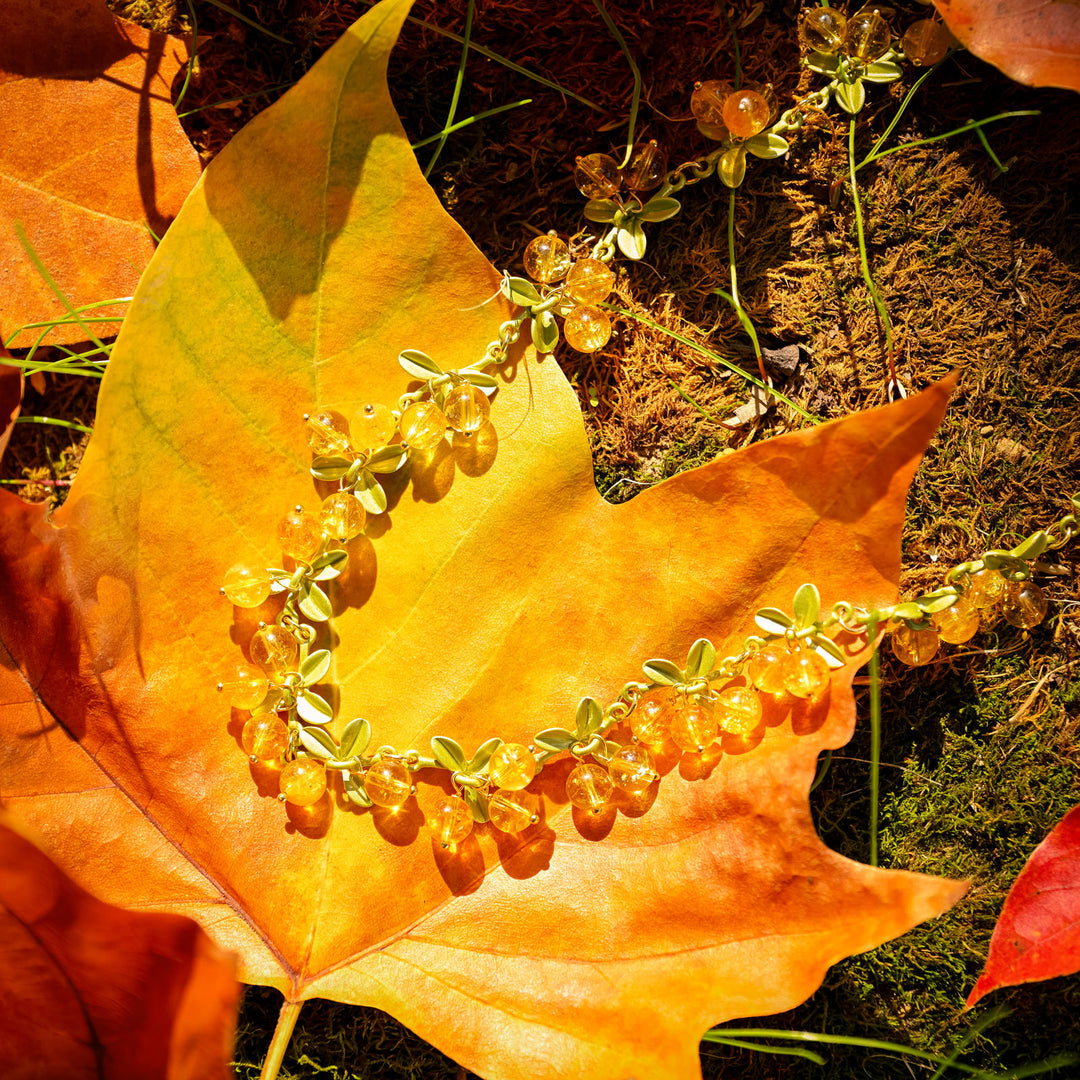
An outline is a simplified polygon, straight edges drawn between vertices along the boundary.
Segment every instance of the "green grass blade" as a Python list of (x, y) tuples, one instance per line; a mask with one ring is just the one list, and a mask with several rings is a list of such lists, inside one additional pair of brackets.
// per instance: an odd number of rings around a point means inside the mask
[(877, 140), (861, 163), (856, 167), (856, 171), (876, 159), (879, 150), (887, 141), (916, 93), (923, 83), (944, 61), (943, 59), (923, 73), (912, 87), (907, 92), (885, 130)]
[(455, 123), (445, 128), (440, 132), (414, 143), (411, 148), (415, 151), (443, 137), (447, 136), (476, 122), (506, 111), (526, 105), (531, 104), (533, 99), (529, 98), (498, 106)]
[[(1005, 119), (1026, 116), (1034, 116), (1042, 114), (1040, 110), (1016, 110), (1001, 113), (978, 121), (972, 121), (960, 127), (941, 134), (903, 144), (880, 152), (871, 160), (876, 161), (887, 155), (930, 144), (970, 131), (976, 131), (989, 124)], [(862, 168), (861, 164), (856, 168)]]
[(457, 106), (464, 80), (464, 75), (468, 57), (475, 6), (474, 0), (468, 0), (465, 29), (462, 45), (462, 51), (456, 75), (455, 83), (446, 123), (438, 136), (438, 143), (429, 162), (423, 173), (425, 179), (429, 178), (449, 135), (448, 128), (454, 124)]
[(263, 34), (288, 46), (293, 44), (290, 40), (275, 33), (220, 0), (205, 0), (210, 4), (226, 12), (242, 22)]
[(762, 1053), (798, 1057), (808, 1060), (817, 1065), (822, 1066), (826, 1065), (826, 1059), (812, 1051), (796, 1047), (774, 1047), (769, 1045), (736, 1039), (715, 1038), (708, 1041), (720, 1044)]
[(736, 28), (729, 9), (726, 5), (722, 5), (723, 14), (732, 38), (733, 46), (734, 72), (734, 89), (738, 91), (741, 87), (742, 77), (741, 50)]
[(251, 93), (225, 99), (189, 110), (178, 114), (178, 118), (185, 118), (210, 109), (216, 108), (222, 105), (236, 103), (256, 97), (291, 88), (296, 83), (288, 82), (289, 83), (277, 84)]
[(38, 423), (53, 426), (57, 426), (80, 431), (86, 433), (91, 433), (93, 429), (77, 423), (48, 417), (38, 416), (21, 416), (15, 419), (14, 423)]
[(621, 32), (603, 5), (602, 0), (593, 0), (594, 6), (623, 53), (632, 71), (634, 83), (628, 126), (626, 149), (620, 167), (625, 167), (629, 162), (632, 151), (640, 100), (642, 80), (639, 68)]
[(174, 109), (178, 109), (187, 92), (193, 71), (198, 43), (198, 22), (192, 0), (186, 0), (187, 7), (191, 18), (192, 26), (192, 42), (184, 81), (177, 97), (173, 103)]
[(711, 421), (718, 424), (723, 423), (718, 418), (703, 407), (672, 380), (668, 380), (669, 384), (685, 401), (693, 406), (698, 412)]

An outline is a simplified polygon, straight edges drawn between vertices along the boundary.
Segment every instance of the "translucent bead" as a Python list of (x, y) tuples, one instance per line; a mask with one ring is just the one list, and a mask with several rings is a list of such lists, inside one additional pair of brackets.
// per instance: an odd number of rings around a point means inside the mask
[(826, 54), (836, 54), (844, 44), (847, 30), (847, 20), (841, 12), (831, 7), (814, 7), (807, 11), (800, 28), (800, 37), (809, 49)]
[(319, 521), (312, 516), (306, 514), (302, 508), (296, 508), (279, 521), (277, 528), (277, 537), (282, 550), (285, 555), (299, 562), (309, 562), (320, 548), (323, 541), (323, 534)]
[(446, 431), (446, 419), (441, 409), (431, 401), (421, 401), (408, 406), (401, 415), (399, 427), (403, 443), (408, 447), (422, 452), (432, 449), (443, 439)]
[(576, 158), (574, 182), (580, 192), (588, 199), (610, 198), (618, 192), (622, 179), (620, 169), (617, 162), (607, 154), (596, 153)]
[(321, 504), (319, 521), (325, 537), (346, 541), (353, 539), (363, 531), (366, 521), (366, 511), (360, 500), (353, 492), (339, 491), (331, 494)]
[(537, 282), (552, 283), (561, 280), (570, 268), (571, 260), (568, 245), (553, 232), (535, 237), (526, 247), (523, 257), (524, 268), (528, 276)]
[(762, 703), (757, 691), (753, 687), (741, 686), (733, 686), (723, 690), (718, 694), (713, 710), (720, 730), (735, 735), (744, 735), (756, 729), (761, 723), (763, 712)]
[(722, 182), (729, 188), (739, 188), (745, 176), (746, 160), (746, 149), (742, 146), (732, 146), (727, 149), (719, 159), (717, 171)]
[(574, 349), (583, 353), (592, 353), (603, 347), (610, 338), (612, 330), (610, 320), (606, 312), (599, 308), (588, 305), (578, 305), (564, 319), (564, 335), (569, 345)]
[(436, 802), (428, 823), (435, 833), (442, 847), (448, 848), (461, 842), (472, 832), (474, 821), (471, 810), (466, 802), (458, 796), (443, 796)]
[(565, 290), (569, 296), (580, 304), (597, 304), (605, 300), (611, 291), (615, 280), (615, 274), (606, 264), (599, 260), (590, 258), (582, 258), (574, 263), (566, 277)]
[(786, 694), (782, 664), (788, 654), (786, 649), (769, 646), (757, 650), (747, 663), (746, 676), (754, 687), (763, 692), (775, 695)]
[(254, 608), (260, 606), (269, 596), (271, 592), (272, 579), (265, 569), (245, 562), (232, 566), (224, 575), (222, 589), (227, 599), (236, 606), (243, 608)]
[(609, 773), (603, 766), (593, 763), (584, 763), (577, 766), (567, 777), (565, 788), (568, 799), (575, 806), (598, 814), (609, 801), (614, 793), (614, 784)]
[(308, 444), (313, 453), (318, 455), (339, 456), (349, 451), (349, 424), (344, 415), (334, 409), (324, 408), (308, 416), (306, 421)]
[(269, 688), (269, 683), (264, 672), (259, 668), (247, 663), (239, 663), (228, 676), (218, 683), (218, 687), (233, 707), (246, 710), (254, 709), (264, 700)]
[(978, 610), (968, 597), (961, 596), (948, 608), (933, 615), (931, 620), (941, 639), (949, 644), (960, 644), (968, 641), (978, 632), (980, 625), (980, 616)]
[(401, 762), (391, 759), (380, 759), (367, 768), (363, 776), (364, 786), (371, 801), (378, 806), (388, 808), (396, 808), (404, 804), (412, 793), (412, 777), (408, 770)]
[(771, 117), (771, 110), (767, 100), (762, 94), (754, 90), (745, 88), (734, 92), (727, 97), (723, 107), (723, 120), (733, 136), (744, 139), (750, 138), (763, 130), (768, 124)]
[(355, 447), (363, 453), (369, 453), (388, 444), (397, 430), (397, 419), (390, 408), (380, 403), (369, 403), (362, 406), (355, 415), (352, 426), (352, 437)]
[(311, 758), (296, 758), (285, 766), (279, 777), (279, 790), (287, 802), (298, 807), (305, 807), (313, 805), (323, 796), (327, 786), (325, 769), (321, 763)]
[(297, 641), (287, 630), (275, 624), (271, 624), (259, 630), (253, 635), (249, 648), (250, 660), (269, 674), (278, 675), (293, 670), (297, 662), (299, 651)]
[(518, 743), (503, 743), (494, 752), (489, 760), (488, 770), (491, 781), (495, 787), (515, 791), (523, 789), (532, 781), (537, 771), (537, 760), (528, 747)]
[(659, 148), (655, 140), (634, 147), (630, 161), (624, 173), (624, 180), (627, 188), (632, 191), (649, 191), (659, 186), (663, 181), (667, 172), (667, 154)]
[(450, 390), (443, 403), (443, 410), (449, 427), (460, 433), (474, 433), (488, 420), (490, 413), (490, 405), (487, 395), (478, 388), (466, 383), (457, 386)]
[(500, 790), (490, 797), (488, 805), (489, 821), (500, 831), (512, 834), (519, 833), (539, 820), (539, 798), (531, 793), (518, 790)]
[(966, 595), (978, 609), (985, 610), (993, 607), (1004, 595), (1007, 584), (1006, 579), (996, 570), (984, 569), (970, 576)]
[(691, 113), (698, 122), (713, 128), (723, 127), (727, 131), (723, 118), (723, 106), (727, 98), (734, 90), (732, 84), (718, 80), (709, 80), (696, 84), (690, 100)]
[(705, 705), (685, 699), (678, 699), (674, 705), (669, 726), (669, 735), (678, 748), (689, 753), (702, 753), (716, 737), (718, 729), (716, 720), (711, 709)]
[(817, 652), (807, 649), (802, 649), (786, 656), (783, 662), (783, 674), (784, 686), (788, 693), (800, 698), (811, 699), (822, 696), (830, 685), (830, 670), (828, 664)]
[(1007, 622), (1016, 627), (1023, 629), (1029, 629), (1039, 624), (1046, 615), (1048, 604), (1042, 589), (1030, 581), (1008, 583), (1002, 603), (1002, 615)]
[(653, 697), (644, 697), (629, 717), (630, 728), (636, 738), (651, 746), (660, 746), (669, 739), (669, 725), (671, 714), (671, 701)]
[(615, 785), (631, 793), (644, 791), (658, 778), (649, 751), (641, 744), (630, 744), (623, 747), (612, 756), (608, 764), (609, 774)]
[(287, 748), (289, 739), (288, 727), (275, 712), (251, 717), (245, 724), (241, 734), (241, 741), (244, 751), (248, 756), (260, 761), (277, 761)]
[(874, 8), (864, 8), (848, 19), (845, 40), (845, 53), (866, 63), (870, 63), (879, 59), (889, 50), (892, 41), (891, 32), (886, 21)]
[(890, 644), (894, 655), (903, 663), (910, 666), (922, 666), (933, 660), (939, 649), (939, 635), (935, 629), (913, 630), (901, 622), (889, 635)]
[(953, 41), (952, 35), (942, 23), (934, 19), (921, 19), (910, 25), (901, 40), (901, 48), (907, 59), (917, 66), (930, 66), (941, 60), (947, 53)]

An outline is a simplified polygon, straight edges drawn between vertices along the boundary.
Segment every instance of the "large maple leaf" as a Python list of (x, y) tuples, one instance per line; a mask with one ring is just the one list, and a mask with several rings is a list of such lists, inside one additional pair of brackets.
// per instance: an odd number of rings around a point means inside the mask
[[(385, 90), (385, 63), (409, 3), (387, 0), (362, 18), (288, 94), (243, 130), (208, 169), (147, 270), (109, 364), (93, 438), (68, 501), (52, 519), (7, 497), (0, 520), (0, 636), (12, 658), (7, 676), (41, 707), (5, 712), (0, 791), (46, 837), (51, 856), (105, 899), (190, 914), (243, 959), (242, 978), (277, 987), (294, 1002), (318, 995), (386, 1009), (471, 1069), (496, 1077), (698, 1075), (697, 1040), (710, 1022), (791, 1008), (815, 990), (828, 966), (946, 909), (964, 889), (954, 882), (860, 866), (829, 851), (815, 835), (807, 795), (819, 751), (847, 742), (855, 719), (850, 680), (865, 652), (855, 652), (820, 708), (774, 711), (760, 741), (675, 762), (648, 813), (589, 820), (569, 811), (554, 767), (542, 774), (546, 818), (517, 839), (481, 828), (453, 854), (434, 846), (419, 811), (357, 813), (326, 799), (314, 814), (287, 814), (238, 747), (238, 729), (212, 688), (254, 627), (216, 595), (223, 571), (242, 554), (275, 563), (274, 524), (289, 505), (314, 500), (301, 414), (317, 405), (393, 404), (405, 386), (396, 353), (411, 346), (454, 368), (478, 360), (505, 314), (496, 273), (443, 211), (420, 174)], [(372, 722), (376, 742), (424, 749), (434, 733), (453, 736), (470, 749), (496, 733), (509, 740), (570, 722), (583, 694), (610, 701), (647, 656), (679, 656), (701, 634), (729, 652), (747, 636), (761, 604), (787, 605), (799, 583), (818, 582), (827, 604), (844, 597), (873, 605), (895, 599), (905, 489), (944, 407), (947, 389), (750, 448), (611, 507), (596, 494), (580, 409), (554, 360), (519, 357), (503, 371), (492, 407), (494, 435), (442, 449), (391, 492), (389, 513), (354, 544), (330, 624), (340, 698), (337, 727), (359, 713)]]

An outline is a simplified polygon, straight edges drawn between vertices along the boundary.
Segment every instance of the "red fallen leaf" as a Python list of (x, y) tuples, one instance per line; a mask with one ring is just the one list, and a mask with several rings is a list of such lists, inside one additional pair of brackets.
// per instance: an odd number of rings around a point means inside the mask
[(1040, 981), (1080, 971), (1080, 810), (1079, 806), (1070, 810), (1032, 854), (1010, 890), (992, 936), (986, 966), (965, 1002), (967, 1009), (997, 987)]
[(25, 834), (10, 815), (0, 810), (0, 1071), (6, 1080), (32, 1080), (61, 1076), (68, 1080), (209, 1080), (232, 1075), (229, 1069), (239, 993), (233, 958), (216, 947), (192, 919), (179, 915), (126, 911), (100, 901), (73, 883)]
[[(181, 128), (170, 98), (172, 80), (188, 58), (188, 44), (181, 39), (151, 32), (114, 17), (99, 0), (30, 0), (4, 3), (0, 39), (0, 273), (0, 326), (8, 333), (25, 323), (64, 316), (66, 310), (27, 257), (14, 232), (14, 222), (21, 222), (32, 245), (61, 290), (75, 307), (131, 294), (156, 246), (149, 229), (160, 238), (200, 175), (200, 159)], [(86, 332), (70, 324), (51, 331), (48, 344), (85, 341)], [(117, 325), (95, 324), (100, 335), (116, 333)], [(115, 308), (85, 313), (115, 315)]]
[(14, 423), (21, 409), (24, 382), (22, 370), (12, 365), (3, 363), (3, 358), (9, 358), (9, 354), (0, 347), (0, 461), (2, 459), (12, 434)]
[(976, 56), (993, 65), (1017, 82), (1036, 87), (1050, 86), (1080, 91), (1080, 6), (1073, 0), (956, 0), (935, 0), (935, 6), (952, 33)]

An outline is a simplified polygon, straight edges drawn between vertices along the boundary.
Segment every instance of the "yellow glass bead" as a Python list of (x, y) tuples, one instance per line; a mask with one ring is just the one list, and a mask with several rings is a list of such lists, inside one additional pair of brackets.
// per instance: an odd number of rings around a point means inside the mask
[(644, 697), (629, 716), (629, 724), (634, 736), (643, 742), (652, 746), (660, 746), (669, 739), (669, 725), (671, 714), (671, 700), (657, 697)]
[(941, 639), (949, 644), (960, 644), (968, 641), (978, 632), (980, 625), (979, 611), (967, 596), (961, 596), (948, 608), (933, 615), (931, 620)]
[(494, 751), (489, 760), (488, 771), (492, 783), (495, 787), (515, 791), (523, 789), (532, 781), (537, 771), (537, 760), (528, 747), (517, 743), (504, 743)]
[(443, 403), (443, 410), (448, 426), (458, 432), (468, 434), (475, 432), (488, 420), (490, 413), (490, 405), (487, 395), (478, 388), (466, 383), (457, 386), (450, 390)]
[(890, 632), (889, 639), (893, 653), (901, 662), (909, 666), (922, 666), (933, 660), (938, 651), (940, 642), (938, 633), (935, 629), (912, 630), (905, 624), (901, 623)]
[(667, 154), (657, 146), (655, 139), (634, 148), (630, 161), (624, 173), (625, 186), (632, 191), (647, 191), (658, 187), (663, 181), (667, 172)]
[(236, 606), (249, 609), (260, 606), (269, 596), (271, 592), (272, 579), (265, 569), (245, 562), (233, 566), (226, 572), (223, 579), (222, 590), (229, 601)]
[(910, 24), (902, 39), (901, 48), (907, 59), (917, 66), (930, 66), (941, 60), (947, 53), (954, 39), (948, 29), (940, 22), (934, 19), (923, 19)]
[(977, 608), (984, 610), (991, 608), (1003, 597), (1008, 583), (998, 570), (984, 569), (970, 576), (966, 595)]
[(514, 834), (521, 832), (539, 820), (539, 798), (534, 794), (519, 790), (500, 790), (490, 797), (488, 805), (489, 820), (493, 826), (503, 832)]
[(760, 691), (776, 695), (786, 694), (782, 664), (788, 654), (786, 649), (769, 646), (765, 646), (754, 653), (747, 664), (746, 675), (753, 686)]
[(277, 537), (282, 550), (285, 555), (299, 562), (310, 562), (323, 543), (323, 533), (318, 520), (314, 517), (306, 514), (301, 507), (297, 507), (278, 522)]
[(349, 424), (344, 415), (333, 409), (325, 408), (308, 415), (306, 422), (308, 444), (313, 453), (318, 455), (339, 456), (349, 451)]
[(800, 28), (800, 38), (809, 49), (826, 54), (836, 54), (844, 44), (847, 31), (847, 20), (841, 12), (831, 7), (813, 7), (807, 11)]
[(397, 808), (404, 804), (412, 793), (412, 777), (408, 770), (401, 762), (391, 759), (380, 759), (367, 768), (363, 777), (364, 787), (373, 804), (387, 808)]
[(547, 234), (536, 237), (526, 247), (523, 257), (523, 263), (527, 275), (534, 280), (543, 283), (551, 283), (561, 280), (570, 269), (571, 257), (567, 244), (551, 231)]
[(218, 683), (218, 690), (224, 693), (232, 706), (239, 709), (250, 710), (258, 706), (265, 698), (269, 688), (269, 683), (263, 671), (259, 668), (247, 663), (239, 663), (228, 676)]
[(746, 162), (746, 149), (742, 146), (730, 146), (721, 156), (718, 163), (717, 172), (722, 182), (729, 188), (738, 188), (745, 178)]
[(605, 154), (596, 153), (576, 158), (574, 182), (580, 192), (588, 199), (610, 198), (618, 192), (622, 178), (618, 163), (611, 157)]
[(442, 847), (448, 848), (461, 842), (472, 832), (474, 821), (471, 810), (466, 802), (458, 796), (443, 796), (436, 803), (428, 823), (435, 833)]
[(355, 415), (352, 426), (352, 437), (355, 447), (363, 453), (369, 453), (388, 444), (397, 430), (397, 419), (390, 408), (380, 403), (367, 403), (361, 407)]
[(615, 274), (606, 264), (599, 260), (590, 258), (582, 258), (574, 263), (566, 277), (565, 293), (580, 304), (598, 304), (605, 300), (611, 291), (615, 280)]
[(670, 738), (679, 749), (691, 753), (702, 753), (716, 737), (718, 731), (717, 722), (711, 708), (705, 705), (685, 699), (677, 699), (672, 712), (669, 727)]
[(1039, 624), (1046, 615), (1048, 603), (1042, 589), (1030, 581), (1008, 582), (1002, 602), (1002, 615), (1007, 622), (1016, 627), (1023, 629), (1029, 629)]
[(422, 452), (432, 449), (443, 439), (446, 431), (446, 419), (441, 409), (431, 401), (421, 401), (408, 406), (402, 413), (399, 425), (402, 441), (408, 447)]
[(608, 764), (609, 774), (615, 785), (631, 793), (644, 791), (658, 778), (649, 751), (641, 744), (630, 744), (623, 747), (612, 756)]
[(788, 693), (800, 698), (809, 699), (817, 698), (823, 695), (830, 686), (830, 670), (828, 664), (817, 652), (806, 648), (786, 655), (782, 665), (784, 686)]
[(317, 802), (325, 793), (327, 785), (325, 769), (321, 763), (311, 758), (298, 758), (284, 766), (279, 778), (279, 789), (286, 802), (299, 807), (308, 807)]
[(269, 674), (278, 675), (293, 670), (297, 662), (299, 651), (297, 641), (287, 630), (275, 624), (271, 624), (259, 630), (253, 635), (249, 648), (250, 660)]
[(329, 538), (345, 541), (351, 540), (363, 531), (366, 521), (366, 510), (358, 497), (350, 491), (339, 491), (333, 493), (325, 499), (321, 505), (319, 519), (323, 534)]
[(599, 308), (588, 305), (580, 305), (573, 308), (564, 321), (564, 335), (569, 345), (574, 349), (583, 353), (592, 353), (603, 347), (610, 338), (612, 330), (610, 320), (606, 312)]
[(886, 21), (874, 8), (864, 8), (851, 17), (847, 23), (844, 49), (847, 54), (866, 63), (871, 63), (879, 59), (889, 50), (892, 41), (891, 32)]
[[(728, 81), (709, 80), (696, 84), (690, 100), (691, 113), (698, 122), (714, 129), (721, 128), (726, 132), (726, 126), (723, 119), (723, 107), (727, 97), (735, 90)], [(708, 135), (713, 138), (723, 138), (723, 135)]]
[(614, 784), (608, 770), (596, 763), (584, 763), (577, 766), (567, 777), (565, 788), (568, 799), (575, 806), (598, 814), (610, 800), (614, 792)]
[(288, 727), (275, 712), (251, 717), (245, 724), (241, 733), (241, 742), (245, 753), (250, 757), (260, 761), (277, 761), (287, 748), (289, 740)]
[(733, 136), (744, 139), (749, 138), (761, 132), (768, 124), (771, 117), (771, 110), (767, 100), (760, 92), (745, 88), (731, 93), (725, 101), (722, 114), (724, 122)]
[(733, 686), (723, 690), (718, 694), (714, 709), (720, 731), (735, 735), (744, 735), (756, 729), (762, 721), (763, 711), (762, 703), (757, 691), (753, 687), (741, 686)]

